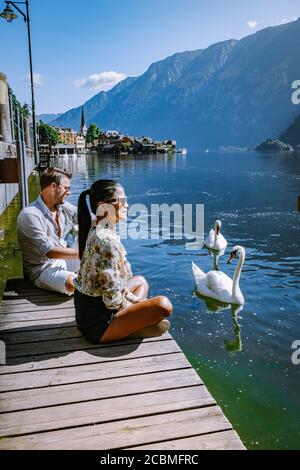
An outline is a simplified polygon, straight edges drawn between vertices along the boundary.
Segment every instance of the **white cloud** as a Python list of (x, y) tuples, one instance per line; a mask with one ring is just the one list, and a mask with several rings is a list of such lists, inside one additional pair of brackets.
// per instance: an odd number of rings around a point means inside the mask
[(112, 71), (106, 71), (104, 72), (98, 73), (90, 75), (87, 77), (75, 80), (73, 83), (76, 87), (87, 87), (95, 91), (107, 91), (117, 84), (119, 82), (123, 80), (128, 76), (123, 73)]
[(41, 74), (37, 73), (33, 73), (33, 80), (34, 84), (38, 85), (42, 85), (44, 84), (44, 80)]
[[(34, 71), (33, 76), (33, 83), (36, 85), (43, 85), (44, 83), (44, 77), (39, 73), (35, 73)], [(24, 79), (25, 82), (30, 83), (31, 79), (30, 78), (30, 74), (28, 74), (26, 79)]]
[(258, 24), (257, 21), (253, 20), (249, 20), (248, 23), (249, 28), (253, 29), (256, 28), (257, 24)]

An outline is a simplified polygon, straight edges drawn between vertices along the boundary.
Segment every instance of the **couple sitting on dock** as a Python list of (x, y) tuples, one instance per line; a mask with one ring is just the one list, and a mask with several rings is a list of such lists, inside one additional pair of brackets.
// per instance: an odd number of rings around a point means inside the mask
[[(132, 275), (131, 268), (126, 258), (126, 252), (115, 229), (118, 222), (127, 219), (128, 204), (123, 187), (113, 180), (98, 180), (87, 190), (81, 193), (78, 203), (78, 209), (65, 200), (70, 193), (71, 175), (65, 171), (57, 168), (48, 168), (40, 177), (41, 192), (38, 198), (21, 212), (18, 218), (18, 237), (23, 256), (25, 274), (37, 287), (74, 296), (77, 326), (87, 340), (94, 344), (119, 340), (132, 335), (144, 337), (161, 335), (169, 329), (169, 322), (166, 318), (172, 313), (172, 306), (168, 298), (162, 295), (147, 299), (148, 285), (144, 277)], [(68, 240), (78, 222), (79, 229), (78, 240), (71, 247)], [(96, 219), (92, 220), (86, 199), (89, 198), (90, 208)]]

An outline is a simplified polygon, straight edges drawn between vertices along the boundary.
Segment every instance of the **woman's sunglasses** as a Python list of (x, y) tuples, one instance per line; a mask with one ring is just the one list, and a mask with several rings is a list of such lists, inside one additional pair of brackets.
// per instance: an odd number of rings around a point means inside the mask
[(107, 200), (104, 202), (113, 203), (119, 203), (123, 205), (125, 205), (127, 202), (127, 197), (125, 197), (127, 196), (123, 197)]

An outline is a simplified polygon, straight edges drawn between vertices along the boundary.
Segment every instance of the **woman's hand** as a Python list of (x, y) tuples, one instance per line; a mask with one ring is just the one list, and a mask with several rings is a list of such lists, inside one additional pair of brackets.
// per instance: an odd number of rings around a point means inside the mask
[(147, 297), (148, 292), (149, 288), (148, 284), (146, 280), (143, 276), (135, 275), (137, 276), (134, 276), (128, 281), (127, 286), (128, 290), (136, 296), (134, 297), (136, 297), (141, 300), (145, 300)]

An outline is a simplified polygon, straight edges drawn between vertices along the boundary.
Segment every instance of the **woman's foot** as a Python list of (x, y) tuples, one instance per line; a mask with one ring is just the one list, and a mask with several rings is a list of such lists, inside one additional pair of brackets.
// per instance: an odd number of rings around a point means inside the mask
[(141, 330), (137, 331), (130, 335), (130, 337), (140, 337), (144, 338), (149, 337), (155, 337), (160, 336), (168, 331), (170, 327), (170, 322), (166, 319), (164, 319), (155, 325), (150, 325), (141, 329)]

